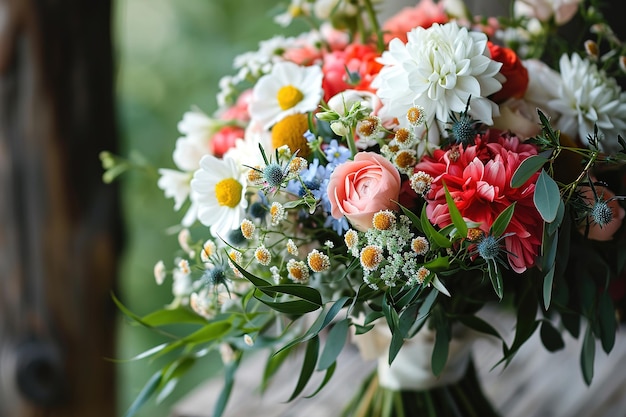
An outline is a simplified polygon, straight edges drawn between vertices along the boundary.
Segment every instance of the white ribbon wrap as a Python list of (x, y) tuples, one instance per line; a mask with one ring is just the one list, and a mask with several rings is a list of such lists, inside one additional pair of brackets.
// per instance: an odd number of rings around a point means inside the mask
[(471, 356), (471, 349), (475, 338), (474, 333), (462, 326), (453, 326), (453, 333), (449, 348), (448, 360), (443, 371), (438, 377), (432, 373), (431, 359), (435, 341), (435, 331), (424, 326), (413, 338), (406, 340), (391, 365), (387, 364), (391, 333), (385, 321), (378, 321), (372, 330), (367, 333), (355, 336), (352, 340), (357, 346), (363, 359), (367, 360), (378, 359), (378, 373), (380, 386), (394, 390), (426, 390), (455, 383), (461, 379), (465, 372)]

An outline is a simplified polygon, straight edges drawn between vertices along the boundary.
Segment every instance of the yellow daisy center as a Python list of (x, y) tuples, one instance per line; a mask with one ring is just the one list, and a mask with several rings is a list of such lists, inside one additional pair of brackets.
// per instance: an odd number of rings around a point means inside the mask
[(292, 108), (298, 104), (302, 100), (304, 96), (302, 92), (297, 88), (292, 85), (287, 85), (280, 88), (277, 94), (278, 103), (282, 110), (286, 110)]
[(272, 129), (272, 145), (274, 149), (280, 148), (282, 146), (287, 145), (292, 152), (299, 150), (298, 156), (305, 158), (309, 155), (311, 151), (308, 145), (307, 139), (303, 136), (309, 128), (307, 115), (303, 114), (295, 114), (286, 117), (276, 123)]
[(227, 178), (217, 183), (215, 187), (215, 193), (218, 204), (222, 206), (227, 206), (231, 208), (236, 207), (239, 203), (241, 199), (241, 195), (243, 187), (236, 179), (232, 178)]

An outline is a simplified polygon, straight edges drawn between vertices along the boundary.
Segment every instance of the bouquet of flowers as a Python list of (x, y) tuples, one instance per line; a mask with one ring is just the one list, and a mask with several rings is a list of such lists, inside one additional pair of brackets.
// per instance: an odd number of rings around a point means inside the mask
[[(133, 321), (150, 328), (186, 322), (194, 327), (186, 336), (173, 338), (137, 357), (171, 357), (171, 361), (150, 380), (129, 415), (153, 392), (168, 392), (195, 360), (213, 350), (221, 351), (225, 367), (224, 389), (213, 415), (222, 415), (242, 355), (257, 350), (269, 351), (263, 385), (267, 384), (288, 355), (304, 346), (302, 368), (291, 398), (299, 396), (315, 372), (326, 373), (321, 388), (331, 380), (338, 356), (351, 336), (366, 357), (380, 357), (377, 372), (365, 382), (363, 394), (345, 410), (346, 415), (415, 415), (419, 412), (478, 411), (480, 416), (496, 414), (481, 395), (468, 352), (475, 333), (499, 339), (503, 347), (500, 362), (506, 364), (538, 328), (547, 350), (562, 347), (561, 331), (584, 338), (580, 361), (585, 382), (592, 382), (596, 338), (607, 353), (612, 348), (618, 323), (617, 304), (623, 299), (626, 253), (621, 192), (626, 154), (626, 96), (617, 82), (626, 72), (625, 46), (608, 25), (594, 1), (515, 0), (512, 17), (473, 17), (460, 1), (422, 1), (381, 23), (376, 11), (383, 5), (373, 0), (294, 0), (275, 21), (286, 26), (294, 19), (306, 19), (312, 30), (295, 37), (275, 36), (234, 60), (236, 74), (221, 79), (217, 113), (210, 116), (197, 109), (184, 114), (173, 154), (176, 169), (161, 169), (158, 185), (175, 203), (174, 210), (186, 209), (178, 236), (181, 251), (153, 268), (158, 285), (171, 278), (174, 301), (166, 307), (142, 317), (117, 304)], [(516, 316), (515, 340), (506, 342), (493, 324), (476, 315), (484, 306), (497, 304)], [(583, 28), (581, 41), (562, 42), (560, 27), (573, 19)], [(127, 163), (121, 158), (104, 153), (105, 180), (112, 180)], [(471, 403), (450, 391), (432, 394), (455, 384), (474, 395)]]

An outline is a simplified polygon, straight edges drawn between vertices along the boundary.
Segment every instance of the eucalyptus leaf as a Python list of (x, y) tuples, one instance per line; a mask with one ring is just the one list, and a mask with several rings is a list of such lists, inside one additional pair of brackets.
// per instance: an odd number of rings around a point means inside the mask
[(318, 363), (317, 370), (322, 371), (327, 369), (334, 363), (341, 352), (346, 342), (350, 325), (350, 319), (345, 319), (336, 323), (330, 330), (326, 339), (326, 342)]
[(333, 362), (326, 370), (326, 372), (322, 382), (318, 388), (310, 395), (309, 395), (304, 398), (311, 398), (315, 396), (326, 386), (333, 376), (337, 366), (337, 362)]
[(594, 372), (595, 348), (595, 339), (591, 328), (591, 324), (588, 324), (584, 337), (581, 351), (580, 362), (584, 380), (587, 385), (590, 385), (592, 381)]
[(235, 379), (235, 374), (239, 366), (241, 360), (242, 354), (237, 354), (233, 360), (225, 364), (224, 384), (221, 391), (217, 401), (214, 407), (212, 417), (222, 417), (231, 394), (234, 385)]
[(554, 266), (548, 270), (543, 279), (543, 298), (544, 307), (547, 311), (550, 306), (553, 288), (553, 283), (555, 270)]
[(280, 368), (284, 362), (290, 355), (294, 348), (293, 346), (289, 348), (282, 350), (275, 354), (270, 355), (266, 362), (263, 374), (260, 388), (261, 392), (265, 391), (271, 379), (276, 373)]
[(565, 344), (562, 337), (560, 332), (547, 320), (541, 322), (540, 332), (540, 336), (543, 344), (549, 352), (554, 352), (564, 348)]
[(543, 220), (549, 223), (554, 221), (557, 215), (561, 201), (559, 188), (556, 182), (549, 175), (543, 168), (537, 180), (535, 188), (535, 192), (533, 197), (534, 203)]
[(314, 372), (317, 363), (319, 352), (319, 337), (315, 336), (308, 341), (302, 367), (298, 381), (294, 390), (288, 401), (289, 402), (296, 398), (300, 394), (307, 384)]
[(524, 160), (518, 167), (515, 171), (511, 179), (510, 184), (512, 188), (517, 188), (521, 186), (527, 182), (536, 172), (544, 166), (548, 159), (542, 156), (538, 155), (532, 155)]
[(136, 414), (137, 412), (156, 391), (158, 387), (161, 382), (162, 375), (162, 371), (159, 370), (149, 379), (131, 405), (124, 415), (124, 417), (130, 417)]

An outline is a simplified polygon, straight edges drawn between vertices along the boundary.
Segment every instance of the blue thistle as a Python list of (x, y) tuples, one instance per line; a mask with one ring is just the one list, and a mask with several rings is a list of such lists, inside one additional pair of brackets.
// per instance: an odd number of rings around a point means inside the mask
[(283, 169), (279, 164), (275, 163), (269, 163), (263, 170), (263, 177), (268, 186), (272, 188), (280, 188), (284, 180), (285, 180), (286, 174)]
[(468, 99), (465, 110), (457, 116), (456, 114), (451, 112), (449, 126), (446, 130), (450, 136), (449, 141), (452, 144), (460, 144), (466, 146), (473, 145), (476, 137), (480, 132), (480, 121), (474, 119), (468, 114), (471, 95)]

